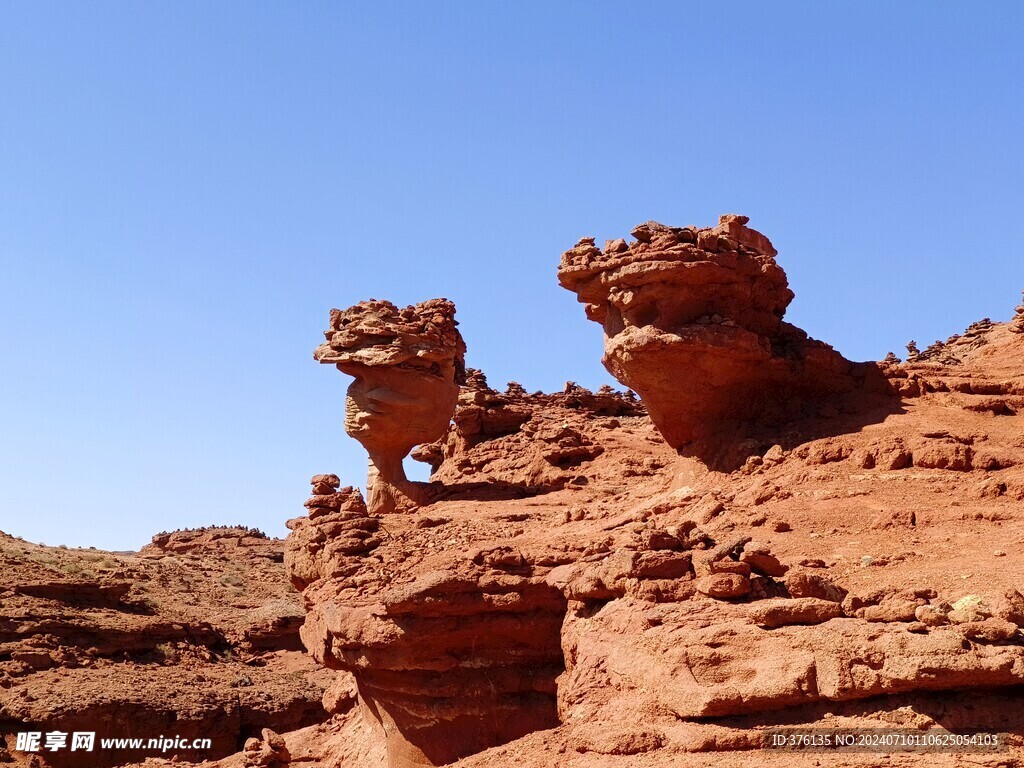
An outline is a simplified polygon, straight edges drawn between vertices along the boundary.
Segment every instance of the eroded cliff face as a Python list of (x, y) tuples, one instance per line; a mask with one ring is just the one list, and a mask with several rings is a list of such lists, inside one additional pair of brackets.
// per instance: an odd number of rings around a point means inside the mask
[[(285, 566), (310, 611), (301, 634), (312, 655), (325, 666), (352, 674), (360, 715), (377, 733), (391, 768), (439, 765), (559, 724), (556, 680), (565, 670), (561, 636), (567, 608), (565, 592), (546, 578), (555, 566), (574, 561), (581, 553), (569, 542), (553, 540), (548, 546), (523, 550), (507, 544), (533, 516), (509, 511), (500, 501), (534, 498), (560, 487), (586, 487), (585, 467), (605, 450), (589, 438), (587, 422), (602, 414), (597, 430), (621, 423), (608, 414), (635, 421), (645, 420), (638, 403), (613, 392), (590, 393), (571, 385), (560, 395), (527, 395), (514, 386), (503, 396), (489, 389), (479, 372), (472, 372), (448, 439), (427, 452), (437, 461), (442, 499), (414, 514), (371, 515), (356, 489), (338, 489), (335, 476), (316, 476), (308, 515), (291, 521)], [(347, 697), (336, 703), (346, 713), (354, 704)], [(444, 509), (442, 517), (426, 513), (426, 509)]]
[(884, 378), (874, 363), (854, 365), (826, 344), (809, 338), (803, 331), (781, 320), (793, 296), (784, 271), (775, 261), (776, 251), (766, 236), (746, 226), (748, 217), (724, 214), (715, 228), (671, 227), (650, 221), (633, 229), (634, 243), (614, 239), (598, 250), (592, 238), (584, 238), (562, 256), (558, 280), (586, 305), (587, 317), (603, 325), (605, 338), (604, 365), (618, 380), (640, 394), (660, 432), (672, 447), (690, 446), (705, 458), (752, 433), (809, 416), (848, 393), (867, 388), (884, 393)]
[[(635, 243), (611, 242), (600, 253), (586, 240), (566, 255), (560, 275), (605, 326), (608, 367), (643, 396), (566, 385), (564, 392), (529, 394), (515, 382), (498, 392), (479, 371), (467, 370), (446, 428), (411, 452), (434, 469), (431, 481), (393, 503), (372, 505), (332, 474), (315, 475), (305, 515), (290, 521), (284, 567), (307, 612), (300, 639), (331, 680), (322, 696), (329, 721), (250, 740), (245, 750), (212, 764), (222, 768), (301, 765), (346, 768), (435, 766), (549, 768), (756, 766), (961, 766), (965, 754), (779, 752), (768, 747), (771, 730), (780, 727), (947, 729), (1004, 733), (1006, 751), (968, 755), (974, 766), (1010, 766), (1024, 760), (1024, 580), (1024, 309), (1006, 323), (985, 320), (907, 357), (858, 366), (785, 323), (781, 314), (792, 297), (770, 244), (739, 217), (725, 217), (717, 227), (699, 230), (641, 225)], [(391, 366), (428, 327), (433, 315), (371, 301), (350, 333), (339, 312), (332, 319), (330, 356), (363, 349)], [(148, 556), (187, 557), (194, 546), (230, 559), (232, 535), (159, 536)], [(398, 420), (374, 425), (382, 444), (411, 446), (407, 425)], [(96, 586), (95, 601), (122, 600), (118, 592)], [(423, 349), (458, 350), (435, 334)], [(240, 534), (247, 551), (269, 546)], [(454, 316), (454, 306), (439, 313), (438, 329)], [(18, 655), (18, 671), (36, 657)]]
[[(1024, 743), (1024, 718), (1013, 704), (1024, 683), (1022, 564), (1024, 345), (1010, 325), (988, 322), (942, 344), (941, 360), (880, 364), (901, 408), (868, 425), (855, 411), (838, 411), (791, 427), (792, 447), (745, 445), (751, 454), (736, 471), (720, 472), (673, 450), (636, 403), (624, 395), (580, 391), (528, 396), (515, 386), (500, 395), (473, 371), (446, 439), (421, 451), (443, 475), (449, 495), (408, 514), (371, 515), (351, 488), (309, 499), (310, 514), (291, 523), (287, 566), (310, 611), (302, 636), (316, 659), (354, 681), (348, 694), (335, 699), (338, 735), (325, 734), (313, 753), (342, 765), (613, 766), (631, 754), (646, 765), (699, 766), (721, 750), (737, 765), (873, 765), (878, 756), (797, 755), (766, 750), (769, 729), (781, 726), (949, 728), (1002, 731), (1016, 756)], [(556, 424), (567, 438), (559, 454), (547, 434)], [(930, 755), (929, 765), (957, 765), (957, 755)], [(1004, 765), (1002, 755), (973, 755), (981, 765)], [(892, 764), (920, 765), (921, 756), (895, 757)]]
[[(781, 726), (950, 728), (1002, 731), (1017, 758), (1024, 743), (1024, 716), (1011, 705), (1024, 686), (1024, 584), (1020, 580), (1024, 534), (1024, 342), (1017, 323), (982, 322), (907, 359), (857, 365), (781, 320), (792, 295), (768, 239), (747, 227), (744, 217), (726, 216), (712, 229), (669, 228), (649, 222), (633, 231), (637, 242), (612, 241), (601, 252), (587, 239), (565, 254), (559, 276), (605, 328), (608, 369), (641, 395), (586, 391), (570, 383), (563, 393), (530, 395), (514, 382), (501, 393), (470, 369), (446, 434), (412, 452), (433, 467), (431, 493), (403, 512), (377, 513), (331, 475), (315, 478), (308, 516), (292, 521), (286, 565), (309, 611), (302, 638), (316, 659), (337, 672), (342, 695), (328, 697), (337, 726), (308, 751), (338, 765), (586, 766), (707, 764), (708, 752), (727, 751), (736, 765), (874, 764), (875, 757), (780, 753), (765, 749), (770, 728)], [(975, 755), (981, 765), (1003, 765), (1003, 755)], [(929, 765), (957, 765), (958, 756), (931, 756)], [(919, 756), (896, 756), (891, 764), (919, 764)]]
[(587, 434), (613, 426), (621, 419), (646, 416), (645, 408), (632, 393), (623, 394), (604, 387), (595, 393), (568, 381), (562, 393), (527, 393), (517, 382), (510, 382), (504, 394), (492, 389), (481, 371), (470, 369), (466, 385), (462, 388), (452, 426), (442, 440), (417, 447), (412, 456), (432, 466), (432, 480), (449, 488), (448, 495), (458, 495), (471, 486), (477, 495), (489, 493), (493, 496), (530, 495), (560, 487), (576, 478), (573, 469), (593, 460), (605, 449)]
[[(139, 553), (44, 547), (0, 533), (0, 765), (105, 768), (163, 754), (160, 750), (103, 748), (100, 739), (176, 737), (211, 740), (208, 748), (181, 751), (179, 758), (193, 760), (222, 758), (237, 753), (248, 738), (276, 731), (294, 731), (329, 720), (320, 702), (330, 672), (319, 667), (305, 653), (298, 633), (305, 613), (296, 593), (288, 588), (283, 565), (283, 542), (251, 529), (226, 526), (159, 534)], [(16, 751), (17, 732), (96, 732), (94, 750)]]
[[(478, 553), (435, 570), (415, 566), (414, 550), (434, 535), (422, 529), (443, 526), (445, 522), (370, 517), (358, 492), (346, 487), (328, 499), (317, 495), (311, 501), (311, 515), (292, 521), (287, 563), (294, 585), (302, 591), (310, 611), (301, 634), (312, 655), (325, 666), (353, 673), (362, 711), (376, 727), (387, 748), (388, 766), (441, 765), (536, 730), (557, 726), (555, 679), (564, 670), (559, 639), (566, 603), (561, 593), (535, 574), (532, 566), (513, 550)], [(489, 573), (488, 563), (499, 566)]]

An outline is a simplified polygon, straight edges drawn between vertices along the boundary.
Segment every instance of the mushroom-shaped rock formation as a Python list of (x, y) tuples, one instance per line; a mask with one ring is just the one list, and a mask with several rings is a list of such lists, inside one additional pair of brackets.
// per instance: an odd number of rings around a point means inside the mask
[(605, 337), (604, 365), (618, 380), (641, 395), (656, 426), (673, 448), (691, 447), (698, 453), (755, 425), (780, 424), (809, 412), (808, 408), (863, 386), (866, 380), (884, 389), (884, 378), (875, 364), (853, 364), (824, 342), (814, 340), (781, 319), (793, 296), (784, 271), (775, 261), (776, 251), (766, 236), (746, 226), (748, 217), (725, 214), (714, 228), (670, 227), (652, 221), (638, 226), (631, 232), (637, 241), (611, 240), (600, 250), (586, 237), (563, 255), (558, 274), (560, 285), (576, 293), (590, 319), (603, 324)]
[(380, 514), (413, 509), (425, 502), (430, 486), (407, 480), (401, 460), (417, 445), (436, 441), (446, 433), (457, 402), (459, 387), (465, 376), (464, 358), (466, 346), (456, 326), (454, 304), (446, 299), (435, 299), (401, 309), (387, 301), (367, 300), (345, 310), (331, 309), (329, 329), (325, 331), (326, 341), (315, 350), (314, 358), (321, 363), (335, 364), (340, 371), (355, 377), (346, 394), (345, 431), (362, 444), (369, 454), (368, 505), (371, 512)]

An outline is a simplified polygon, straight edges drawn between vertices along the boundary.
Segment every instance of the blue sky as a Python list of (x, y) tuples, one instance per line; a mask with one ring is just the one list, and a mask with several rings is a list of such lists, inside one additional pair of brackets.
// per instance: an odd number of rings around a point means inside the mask
[(366, 456), (341, 430), (346, 377), (310, 359), (331, 309), (375, 296), (404, 304), (442, 295), (456, 301), (472, 364), (499, 386), (513, 378), (531, 389), (559, 389), (568, 378), (592, 387), (611, 381), (600, 365), (601, 333), (554, 277), (559, 255), (581, 236), (618, 237), (642, 220), (709, 225), (723, 212), (743, 213), (774, 241), (797, 296), (787, 318), (856, 359), (877, 359), (912, 338), (926, 344), (983, 317), (1008, 319), (1024, 285), (1024, 260), (1015, 230), (1024, 206), (1022, 4), (1012, 3), (275, 2), (22, 2), (0, 6), (0, 529), (44, 543), (136, 549), (160, 529), (239, 522), (282, 536), (284, 520), (302, 513), (309, 475), (330, 470), (361, 486)]

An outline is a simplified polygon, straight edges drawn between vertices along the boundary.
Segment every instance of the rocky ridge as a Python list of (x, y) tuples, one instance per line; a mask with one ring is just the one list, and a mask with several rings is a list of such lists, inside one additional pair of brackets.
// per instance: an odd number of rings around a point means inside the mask
[(217, 758), (237, 753), (246, 739), (265, 728), (290, 731), (325, 721), (321, 700), (327, 676), (304, 654), (299, 635), (304, 613), (296, 593), (289, 589), (284, 576), (283, 543), (250, 528), (214, 527), (158, 534), (139, 554), (44, 547), (0, 533), (0, 761), (61, 767), (100, 768), (132, 761), (134, 754), (122, 750), (60, 751), (34, 756), (13, 751), (17, 731), (94, 731), (100, 737), (157, 737), (163, 735), (212, 739), (211, 749), (188, 753), (191, 758)]
[[(550, 399), (525, 404), (519, 387), (500, 395), (472, 371), (446, 438), (416, 450), (450, 491), (409, 514), (380, 518), (388, 535), (348, 564), (304, 588), (310, 615), (302, 636), (319, 660), (354, 677), (356, 696), (382, 750), (374, 759), (393, 768), (446, 764), (543, 763), (556, 745), (559, 765), (604, 765), (605, 756), (647, 754), (651, 764), (685, 765), (705, 751), (739, 750), (763, 765), (766, 732), (775, 724), (903, 722), (910, 711), (924, 724), (936, 691), (990, 691), (973, 713), (958, 712), (952, 721), (1008, 729), (1012, 744), (1020, 745), (1021, 723), (1000, 710), (1024, 681), (1023, 597), (1001, 541), (1024, 533), (1011, 509), (1023, 498), (1017, 397), (1024, 357), (1014, 325), (985, 322), (907, 362), (853, 363), (780, 320), (791, 295), (770, 243), (741, 217), (725, 216), (714, 229), (673, 229), (650, 223), (633, 230), (637, 243), (610, 241), (601, 252), (586, 238), (564, 255), (559, 280), (579, 294), (592, 318), (605, 325), (607, 366), (622, 382), (637, 390), (650, 414), (602, 415), (578, 407), (576, 421)], [(550, 434), (550, 422), (577, 464), (575, 477), (552, 482), (542, 469)], [(506, 589), (522, 613), (516, 626), (539, 642), (559, 628), (546, 653), (493, 622)], [(511, 475), (519, 492), (500, 497), (480, 492)], [(951, 558), (984, 572), (952, 574)], [(313, 516), (292, 523), (298, 545)], [(620, 463), (625, 454), (643, 471), (629, 477)], [(488, 670), (489, 692), (480, 698), (479, 670)], [(505, 731), (512, 712), (526, 733)], [(502, 695), (512, 695), (525, 709), (506, 709)], [(524, 700), (522, 684), (549, 699)], [(521, 669), (506, 654), (516, 651), (530, 662)], [(485, 644), (466, 648), (463, 630)], [(484, 471), (488, 483), (459, 483)], [(551, 670), (541, 681), (529, 672)]]
[[(391, 768), (438, 765), (583, 768), (731, 766), (1017, 765), (1024, 757), (1024, 716), (1017, 705), (1024, 687), (1024, 413), (1024, 309), (1008, 323), (981, 321), (939, 345), (876, 363), (854, 364), (780, 319), (791, 295), (771, 244), (738, 216), (705, 229), (640, 225), (634, 243), (611, 241), (601, 252), (585, 239), (563, 257), (561, 276), (605, 326), (608, 367), (642, 397), (568, 385), (563, 393), (531, 395), (515, 383), (498, 393), (479, 371), (468, 370), (446, 432), (413, 451), (433, 468), (430, 491), (406, 507), (376, 508), (330, 473), (314, 476), (305, 514), (290, 521), (283, 566), (307, 613), (300, 639), (329, 679), (321, 699), (330, 719), (296, 728), (253, 729), (242, 750), (206, 766), (387, 766)], [(783, 752), (769, 748), (775, 729), (815, 727), (999, 732), (1006, 749), (969, 754)], [(644, 362), (723, 366), (722, 395), (709, 398), (693, 370), (672, 383), (645, 376)], [(98, 603), (132, 598), (98, 586), (87, 598)], [(743, 371), (768, 395), (746, 404)], [(185, 534), (156, 548), (170, 553), (196, 539)]]

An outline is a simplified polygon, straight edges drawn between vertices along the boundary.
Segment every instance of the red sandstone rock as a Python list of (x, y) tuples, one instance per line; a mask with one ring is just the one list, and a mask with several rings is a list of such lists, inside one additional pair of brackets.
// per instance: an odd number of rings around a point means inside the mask
[[(569, 385), (564, 393), (533, 396), (514, 386), (499, 395), (474, 371), (460, 395), (453, 424), (440, 440), (416, 449), (445, 487), (417, 514), (381, 517), (350, 490), (315, 486), (306, 517), (295, 520), (286, 558), (310, 614), (302, 633), (312, 654), (340, 676), (326, 702), (333, 714), (332, 725), (284, 737), (293, 757), (302, 749), (311, 764), (418, 766), (452, 761), (467, 768), (498, 765), (607, 767), (612, 759), (691, 768), (724, 757), (701, 754), (725, 749), (736, 765), (811, 766), (821, 755), (777, 755), (764, 747), (763, 729), (772, 723), (929, 726), (927, 712), (943, 711), (943, 722), (1022, 734), (1024, 721), (1008, 691), (1024, 682), (1024, 649), (1017, 625), (1020, 558), (1012, 543), (1024, 536), (1018, 505), (1024, 499), (1018, 397), (1024, 393), (1024, 346), (1006, 325), (990, 324), (973, 329), (913, 362), (880, 368), (904, 395), (873, 400), (860, 390), (823, 408), (811, 397), (779, 434), (777, 423), (729, 444), (741, 470), (721, 473), (666, 446), (636, 401)], [(717, 256), (744, 247), (734, 222), (719, 234), (644, 226), (637, 238), (655, 250), (702, 242)], [(945, 602), (959, 623), (926, 624), (917, 617)], [(790, 529), (760, 547), (778, 520)], [(614, 242), (605, 249), (608, 259), (632, 253)]]
[[(715, 762), (739, 766), (875, 765), (881, 757), (766, 750), (766, 729), (781, 723), (797, 727), (942, 727), (1008, 733), (1008, 752), (970, 757), (991, 766), (1021, 761), (1024, 730), (1018, 690), (1024, 682), (1022, 551), (1024, 536), (1024, 339), (1007, 324), (982, 322), (902, 363), (879, 364), (899, 394), (873, 399), (860, 389), (828, 402), (810, 396), (783, 423), (766, 420), (726, 443), (738, 470), (720, 471), (668, 447), (636, 399), (568, 384), (564, 392), (531, 395), (518, 385), (496, 393), (479, 372), (470, 372), (448, 431), (415, 451), (435, 468), (431, 493), (408, 515), (383, 515), (332, 475), (319, 475), (282, 555), (280, 543), (240, 528), (164, 534), (142, 556), (72, 553), (0, 539), (0, 736), (33, 721), (65, 726), (119, 717), (126, 735), (212, 735), (217, 746), (209, 755), (178, 753), (177, 760), (220, 757), (206, 768), (239, 768), (289, 757), (292, 765), (612, 768), (624, 764), (692, 768)], [(760, 257), (772, 251), (738, 216), (709, 231), (644, 224), (634, 235), (657, 263), (666, 251), (701, 245), (700, 262)], [(639, 246), (609, 242), (601, 260), (632, 259)], [(301, 634), (320, 670), (294, 650), (303, 604), (308, 612)], [(882, 762), (910, 767), (926, 758), (892, 752)], [(964, 755), (934, 754), (926, 764), (955, 767)], [(103, 754), (88, 765), (110, 766), (117, 755)], [(281, 557), (300, 596), (288, 589)], [(173, 765), (151, 756), (146, 768)]]
[(696, 585), (698, 591), (711, 597), (722, 599), (728, 599), (741, 597), (749, 593), (751, 589), (750, 580), (741, 574), (731, 573), (717, 573), (700, 578)]
[(1021, 304), (1014, 309), (1016, 313), (1009, 325), (1009, 330), (1016, 333), (1024, 333), (1024, 299)]
[(274, 543), (261, 531), (251, 528), (224, 526), (211, 526), (203, 528), (180, 530), (168, 533), (164, 532), (154, 536), (151, 543), (140, 550), (140, 555), (157, 558), (168, 555), (197, 554), (212, 550), (230, 551), (242, 548), (254, 554), (261, 553), (265, 556), (272, 556), (271, 552), (280, 552), (280, 543)]
[[(505, 492), (526, 495), (562, 486), (574, 479), (586, 475), (588, 465), (606, 449), (590, 437), (596, 430), (604, 433), (622, 426), (622, 419), (635, 419), (646, 416), (646, 411), (636, 399), (609, 390), (593, 393), (568, 381), (563, 393), (531, 395), (514, 387), (502, 395), (490, 388), (482, 372), (471, 368), (467, 383), (460, 393), (452, 427), (439, 442), (417, 447), (412, 457), (429, 463), (433, 469), (432, 480), (443, 483), (451, 489), (471, 483), (500, 483)], [(438, 489), (439, 498), (455, 492)]]
[(914, 610), (914, 617), (920, 622), (928, 626), (940, 626), (949, 623), (949, 614), (952, 610), (951, 606), (944, 601), (939, 601), (935, 603), (927, 605), (919, 605)]
[(841, 604), (847, 593), (843, 588), (837, 585), (826, 577), (819, 574), (798, 571), (788, 573), (784, 582), (790, 595), (795, 598), (813, 598), (827, 600)]
[(245, 737), (266, 727), (283, 732), (316, 725), (328, 718), (319, 701), (329, 673), (317, 667), (302, 649), (299, 632), (304, 612), (297, 595), (288, 588), (283, 565), (283, 543), (250, 528), (216, 527), (159, 534), (139, 553), (43, 547), (0, 534), (0, 742), (6, 741), (14, 768), (27, 767), (29, 755), (14, 749), (16, 731), (97, 731), (97, 745), (91, 752), (65, 750), (37, 755), (44, 768), (104, 768), (137, 759), (141, 753), (101, 747), (99, 738), (157, 738), (162, 735), (212, 739), (210, 749), (179, 751), (179, 757), (193, 760), (222, 758), (236, 753)]
[(696, 230), (696, 244), (689, 231), (649, 222), (633, 230), (637, 241), (626, 249), (601, 252), (586, 238), (562, 256), (558, 281), (586, 305), (587, 317), (603, 325), (605, 334), (605, 366), (618, 379), (641, 395), (652, 419), (671, 446), (679, 448), (697, 441), (714, 442), (761, 422), (780, 424), (806, 411), (807, 404), (819, 404), (857, 389), (885, 390), (882, 375), (873, 364), (856, 365), (781, 319), (793, 296), (782, 269), (774, 262), (775, 250), (765, 236), (747, 227), (747, 217), (724, 215), (716, 228)]
[(246, 741), (243, 752), (243, 765), (247, 768), (285, 768), (290, 764), (291, 756), (283, 737), (268, 728), (264, 728), (261, 734), (262, 738), (251, 738)]
[(1006, 642), (1012, 642), (1021, 636), (1018, 627), (1014, 623), (993, 618), (961, 623), (956, 629), (967, 639), (991, 643)]
[[(995, 325), (944, 346), (944, 363), (928, 360), (888, 370), (892, 380), (916, 375), (917, 388), (900, 406), (908, 411), (831, 437), (816, 434), (815, 415), (789, 424), (785, 450), (739, 442), (751, 454), (735, 474), (708, 473), (699, 463), (660, 454), (641, 412), (601, 424), (599, 415), (514, 388), (499, 396), (478, 374), (463, 393), (452, 430), (424, 454), (453, 487), (478, 473), (495, 482), (507, 476), (527, 484), (545, 476), (547, 436), (563, 422), (600, 450), (581, 461), (587, 484), (555, 484), (533, 497), (480, 500), (457, 492), (430, 505), (430, 525), (387, 523), (389, 534), (375, 550), (350, 562), (351, 574), (324, 579), (306, 588), (305, 600), (314, 608), (305, 636), (314, 653), (369, 680), (387, 671), (388, 683), (366, 695), (408, 718), (410, 712), (395, 702), (397, 679), (422, 692), (427, 659), (466, 658), (470, 669), (489, 662), (490, 645), (467, 655), (458, 633), (449, 641), (420, 635), (419, 622), (457, 611), (462, 626), (477, 626), (482, 640), (492, 631), (485, 606), (496, 583), (527, 585), (538, 576), (568, 599), (559, 633), (565, 670), (555, 687), (560, 727), (493, 746), (458, 762), (465, 765), (559, 765), (563, 748), (581, 757), (642, 752), (652, 765), (689, 765), (686, 749), (722, 749), (729, 739), (746, 739), (737, 764), (773, 764), (749, 734), (774, 715), (826, 723), (829, 713), (863, 700), (880, 702), (863, 723), (876, 726), (937, 690), (984, 689), (987, 702), (1002, 701), (998, 689), (1024, 680), (1024, 659), (1013, 621), (984, 619), (936, 627), (909, 620), (940, 593), (959, 603), (966, 585), (981, 583), (1001, 597), (1017, 572), (990, 554), (1024, 525), (1007, 504), (1024, 496), (1024, 477), (1012, 462), (1020, 434), (1015, 415), (967, 407), (977, 398), (1024, 392), (1024, 351), (1006, 327)], [(442, 717), (419, 730), (406, 728), (421, 744), (460, 737)], [(423, 749), (393, 738), (388, 748), (394, 765), (410, 766), (427, 757)], [(496, 743), (504, 739), (482, 707), (458, 710)], [(784, 519), (790, 530), (772, 541), (772, 552), (752, 544), (769, 520)], [(696, 241), (699, 234), (648, 229), (637, 238), (655, 243)], [(778, 582), (768, 575), (743, 576), (757, 554), (762, 571), (780, 574), (786, 561), (807, 564)], [(971, 467), (936, 459), (947, 447), (970, 447)], [(984, 474), (995, 474), (1002, 495), (979, 497), (975, 489)], [(975, 461), (981, 449), (1000, 458), (1000, 469), (981, 469)], [(474, 678), (451, 669), (447, 680), (457, 690)], [(395, 571), (378, 573), (384, 563), (395, 563), (402, 588), (395, 594)], [(395, 631), (398, 616), (411, 623), (409, 637)], [(682, 722), (696, 735), (684, 739), (674, 730)], [(968, 600), (960, 607), (966, 619), (975, 615)], [(998, 615), (1018, 615), (1008, 600)], [(744, 723), (722, 737), (726, 722)], [(622, 245), (610, 244), (607, 254), (622, 255)], [(658, 456), (648, 470), (643, 456)], [(730, 242), (714, 241), (719, 254)]]
[(834, 602), (811, 597), (791, 599), (775, 599), (760, 601), (752, 607), (749, 614), (752, 622), (761, 626), (772, 627), (819, 624), (829, 620), (843, 616), (842, 606)]
[(368, 482), (369, 508), (375, 512), (408, 511), (426, 502), (427, 487), (407, 480), (401, 461), (416, 445), (435, 441), (445, 433), (454, 411), (460, 385), (465, 379), (465, 344), (456, 326), (454, 304), (444, 299), (436, 299), (402, 309), (386, 301), (366, 301), (344, 310), (332, 310), (326, 342), (317, 347), (313, 357), (321, 363), (332, 363), (355, 379), (346, 393), (345, 431), (361, 443), (371, 457)]
[(749, 565), (752, 570), (766, 576), (779, 577), (784, 576), (788, 569), (775, 556), (771, 554), (767, 546), (751, 541), (744, 545), (740, 561)]

